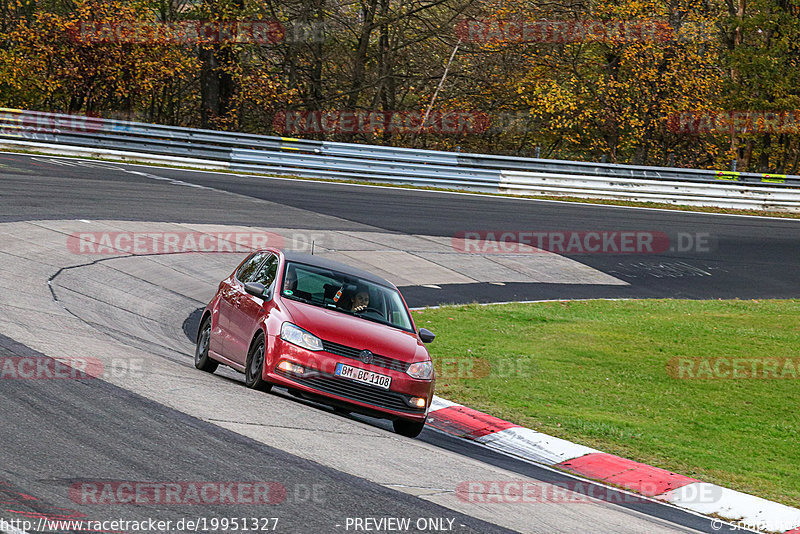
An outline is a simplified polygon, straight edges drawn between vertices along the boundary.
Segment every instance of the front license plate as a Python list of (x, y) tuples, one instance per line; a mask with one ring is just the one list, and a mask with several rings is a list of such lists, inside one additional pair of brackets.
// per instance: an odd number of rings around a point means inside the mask
[(388, 390), (390, 386), (392, 378), (389, 376), (339, 363), (338, 363), (335, 371), (335, 375), (340, 377), (347, 378), (363, 383), (373, 385)]

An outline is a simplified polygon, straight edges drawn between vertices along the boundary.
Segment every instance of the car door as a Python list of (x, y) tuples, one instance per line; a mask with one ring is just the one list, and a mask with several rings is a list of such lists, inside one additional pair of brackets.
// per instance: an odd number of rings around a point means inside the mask
[(235, 340), (232, 339), (231, 324), (231, 319), (238, 307), (241, 296), (244, 291), (242, 279), (249, 279), (257, 270), (266, 257), (271, 254), (267, 252), (255, 252), (239, 267), (235, 273), (221, 283), (220, 287), (219, 316), (217, 325), (218, 335), (216, 330), (211, 340), (217, 335), (217, 343), (211, 345), (210, 349), (221, 354), (226, 357), (232, 359), (232, 354), (236, 346)]
[(247, 279), (241, 278), (236, 288), (239, 293), (236, 305), (231, 309), (229, 326), (230, 334), (230, 342), (229, 358), (238, 363), (245, 365), (251, 340), (258, 323), (262, 316), (269, 313), (273, 305), (272, 299), (262, 298), (249, 294), (244, 289), (244, 284), (248, 282), (254, 282), (262, 284), (270, 293), (270, 298), (274, 291), (279, 259), (276, 254), (270, 254)]

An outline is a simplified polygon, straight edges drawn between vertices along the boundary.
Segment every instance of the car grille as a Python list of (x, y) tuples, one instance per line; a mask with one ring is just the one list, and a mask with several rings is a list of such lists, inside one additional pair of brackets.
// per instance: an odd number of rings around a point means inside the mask
[(316, 376), (303, 377), (277, 369), (276, 373), (298, 383), (323, 392), (334, 394), (338, 396), (372, 405), (381, 408), (410, 413), (423, 413), (424, 409), (411, 408), (405, 401), (407, 397), (399, 393), (379, 389), (371, 386), (321, 373), (316, 373)]
[[(361, 361), (359, 355), (363, 349), (358, 349), (339, 344), (324, 340), (322, 340), (323, 349), (332, 354), (356, 360)], [(373, 356), (371, 364), (392, 370), (404, 372), (408, 369), (409, 363), (373, 353)]]

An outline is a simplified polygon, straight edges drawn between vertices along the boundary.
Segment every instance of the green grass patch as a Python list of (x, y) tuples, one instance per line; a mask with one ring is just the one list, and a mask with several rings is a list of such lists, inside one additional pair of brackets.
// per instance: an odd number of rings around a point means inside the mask
[[(437, 368), (437, 394), (516, 423), (605, 451), (800, 508), (800, 331), (800, 300), (720, 301), (638, 300), (634, 301), (578, 301), (530, 304), (450, 306), (413, 312), (418, 326), (433, 330), (438, 338), (429, 348)], [(777, 361), (777, 374), (764, 369), (763, 364)], [(678, 373), (676, 362), (695, 363)], [(713, 375), (702, 372), (701, 362), (706, 360)], [(753, 359), (758, 378), (753, 378)]]

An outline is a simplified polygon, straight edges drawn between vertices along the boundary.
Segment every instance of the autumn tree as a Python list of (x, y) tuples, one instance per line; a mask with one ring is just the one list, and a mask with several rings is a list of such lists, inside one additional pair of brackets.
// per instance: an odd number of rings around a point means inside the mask
[[(433, 148), (626, 163), (726, 168), (735, 157), (740, 170), (797, 172), (800, 158), (797, 111), (800, 107), (800, 0), (566, 0), (554, 3), (531, 0), (113, 0), (8, 0), (0, 2), (0, 105), (134, 118), (147, 121), (272, 134), (284, 134), (273, 119), (286, 111), (425, 112), (434, 101), (433, 112), (467, 112), (489, 127), (451, 136), (425, 130), (306, 134), (319, 138)], [(768, 126), (686, 128), (684, 117), (736, 110), (760, 112)], [(269, 24), (269, 38), (228, 34), (239, 24)], [(171, 25), (210, 24), (211, 31), (181, 39), (172, 34)], [(121, 38), (120, 27), (140, 24), (160, 29), (147, 38)], [(776, 112), (788, 116), (781, 128), (770, 128)], [(227, 29), (213, 35), (213, 24)]]
[[(97, 114), (112, 112), (130, 115), (135, 111), (153, 107), (158, 97), (173, 79), (185, 77), (194, 69), (194, 60), (181, 50), (158, 38), (145, 42), (122, 38), (114, 29), (122, 23), (132, 24), (151, 15), (146, 4), (130, 2), (79, 1), (74, 10), (66, 14), (44, 11), (35, 12), (30, 21), (22, 20), (3, 37), (4, 45), (0, 51), (0, 98), (4, 105), (39, 110)], [(174, 112), (181, 116), (186, 109)]]

